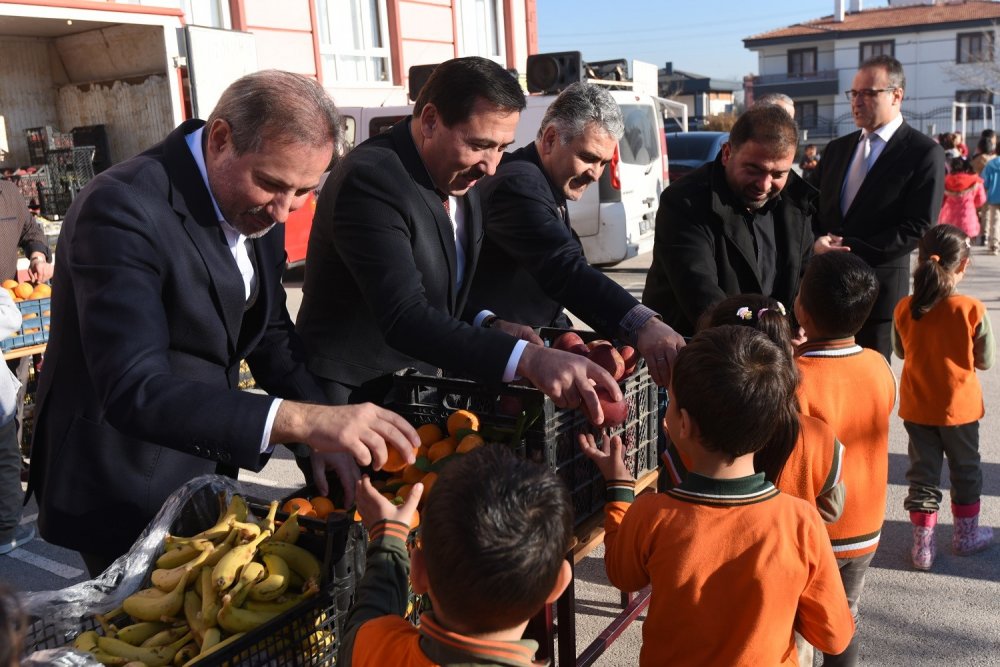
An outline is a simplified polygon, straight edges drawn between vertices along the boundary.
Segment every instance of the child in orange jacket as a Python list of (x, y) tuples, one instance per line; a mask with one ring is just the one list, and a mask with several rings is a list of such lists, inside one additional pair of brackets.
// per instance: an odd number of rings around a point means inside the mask
[(952, 509), (955, 523), (952, 545), (956, 555), (965, 556), (985, 549), (992, 540), (992, 528), (978, 526), (982, 481), (979, 450), (979, 421), (984, 415), (982, 391), (975, 371), (991, 368), (995, 354), (995, 343), (986, 306), (978, 300), (955, 292), (968, 269), (971, 241), (966, 232), (947, 224), (929, 228), (920, 241), (917, 267), (914, 273), (914, 294), (901, 299), (894, 312), (893, 349), (904, 362), (900, 390), (899, 414), (909, 435), (909, 491), (904, 503), (913, 524), (911, 559), (916, 569), (929, 570), (935, 558), (934, 528), (942, 496), (940, 481), (943, 456), (947, 455), (950, 470)]
[[(366, 477), (358, 483), (357, 505), (370, 535), (366, 569), (344, 628), (337, 664), (346, 667), (423, 667), (433, 665), (500, 665), (508, 667), (531, 667), (538, 642), (520, 639), (530, 618), (563, 593), (573, 574), (565, 557), (572, 538), (573, 510), (565, 485), (551, 470), (536, 463), (516, 458), (505, 446), (487, 445), (455, 459), (442, 472), (427, 498), (421, 515), (420, 538), (410, 560), (406, 545), (409, 526), (424, 486), (416, 483), (407, 501), (398, 508), (378, 493)], [(408, 602), (407, 576), (415, 593), (428, 593), (433, 611), (424, 612), (416, 628), (403, 617)]]
[(581, 436), (581, 450), (594, 461), (607, 481), (605, 564), (609, 580), (621, 590), (636, 591), (651, 584), (650, 606), (644, 628), (639, 665), (798, 665), (793, 629), (822, 650), (837, 654), (849, 644), (854, 626), (821, 517), (810, 503), (780, 492), (754, 469), (754, 453), (767, 447), (786, 458), (797, 438), (796, 377), (792, 359), (763, 334), (747, 327), (723, 326), (701, 331), (679, 353), (673, 368), (665, 425), (674, 443), (692, 463), (682, 484), (666, 492), (634, 497), (634, 481), (623, 462), (621, 438), (604, 438), (599, 448), (591, 436)]
[[(812, 257), (803, 276), (795, 304), (795, 314), (808, 340), (798, 348), (797, 364), (800, 376), (799, 399), (802, 412), (827, 422), (845, 446), (843, 478), (846, 489), (845, 509), (838, 521), (827, 526), (846, 593), (856, 622), (866, 574), (879, 543), (884, 518), (888, 483), (888, 453), (889, 423), (896, 396), (895, 378), (885, 358), (876, 351), (858, 346), (853, 338), (867, 318), (877, 298), (879, 286), (875, 273), (864, 260), (846, 251), (832, 251)], [(856, 664), (859, 644), (855, 638), (848, 650), (837, 656), (825, 656), (825, 667)]]

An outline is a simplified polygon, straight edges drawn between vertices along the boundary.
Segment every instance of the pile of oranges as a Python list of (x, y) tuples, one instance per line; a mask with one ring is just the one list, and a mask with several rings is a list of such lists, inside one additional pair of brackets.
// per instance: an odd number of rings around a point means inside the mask
[[(416, 429), (420, 440), (420, 446), (416, 453), (416, 461), (409, 465), (394, 448), (390, 447), (388, 460), (382, 467), (382, 471), (391, 474), (390, 478), (373, 480), (372, 484), (388, 499), (398, 505), (405, 502), (417, 481), (422, 483), (424, 488), (419, 507), (437, 482), (438, 472), (446, 464), (448, 458), (470, 452), (484, 445), (484, 438), (478, 433), (480, 421), (477, 415), (467, 410), (456, 410), (449, 416), (443, 430), (438, 424), (425, 424)], [(291, 513), (297, 510), (299, 516), (307, 516), (323, 520), (333, 512), (347, 512), (337, 508), (327, 497), (317, 496), (310, 499), (300, 497), (289, 499), (282, 508), (283, 512)], [(419, 525), (419, 512), (415, 512), (410, 529), (416, 529)], [(360, 515), (355, 511), (354, 520), (361, 521)]]
[(51, 297), (51, 288), (48, 284), (42, 283), (35, 284), (28, 282), (19, 282), (12, 279), (8, 279), (3, 281), (0, 285), (10, 293), (15, 302), (19, 302)]

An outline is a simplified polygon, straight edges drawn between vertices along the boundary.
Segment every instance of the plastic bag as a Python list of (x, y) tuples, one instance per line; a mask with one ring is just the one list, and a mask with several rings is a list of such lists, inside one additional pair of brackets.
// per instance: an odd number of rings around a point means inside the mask
[(20, 661), (20, 667), (102, 667), (102, 663), (98, 661), (91, 654), (68, 648), (61, 648), (57, 649), (48, 649), (36, 652)]
[[(226, 477), (212, 474), (198, 477), (185, 484), (170, 496), (127, 554), (120, 557), (98, 577), (60, 590), (28, 593), (21, 596), (22, 607), (29, 617), (43, 619), (48, 630), (67, 638), (59, 644), (72, 640), (81, 629), (80, 622), (82, 618), (111, 611), (121, 606), (124, 599), (141, 588), (163, 549), (164, 539), (167, 533), (189, 536), (214, 525), (220, 515), (219, 495), (224, 493), (226, 501), (240, 492), (239, 481)], [(38, 638), (32, 644), (30, 636), (27, 650), (39, 645)]]

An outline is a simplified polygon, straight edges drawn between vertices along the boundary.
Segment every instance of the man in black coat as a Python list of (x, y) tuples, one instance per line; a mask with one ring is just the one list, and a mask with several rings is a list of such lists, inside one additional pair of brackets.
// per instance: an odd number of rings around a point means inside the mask
[(909, 291), (909, 256), (926, 230), (936, 223), (943, 199), (945, 170), (943, 149), (931, 139), (908, 125), (899, 113), (906, 85), (902, 65), (892, 56), (876, 56), (861, 65), (847, 94), (859, 130), (829, 143), (817, 169), (820, 191), (817, 233), (826, 235), (819, 242), (835, 249), (849, 250), (862, 258), (875, 269), (880, 285), (880, 293), (867, 322), (856, 336), (858, 344), (880, 351), (888, 360), (891, 350), (891, 324), (894, 307)]
[(330, 176), (319, 197), (308, 248), (302, 304), (296, 324), (309, 352), (309, 369), (322, 378), (328, 398), (337, 403), (384, 399), (394, 372), (410, 366), (431, 374), (441, 368), (480, 380), (509, 382), (518, 375), (528, 378), (560, 407), (577, 407), (582, 401), (598, 422), (602, 417), (591, 378), (617, 399), (621, 390), (605, 370), (580, 356), (543, 347), (530, 328), (494, 318), (472, 323), (460, 320), (483, 241), (484, 232), (479, 194), (472, 186), (483, 177), (494, 173), (505, 148), (512, 142), (524, 97), (516, 80), (498, 64), (480, 57), (454, 59), (438, 65), (416, 98), (413, 115), (397, 123), (389, 132), (372, 138), (352, 150)]
[(569, 319), (563, 311), (564, 305), (605, 336), (621, 338), (635, 344), (646, 359), (655, 378), (665, 386), (670, 380), (666, 359), (683, 341), (650, 310), (642, 305), (622, 287), (588, 264), (578, 238), (571, 227), (566, 202), (578, 200), (592, 183), (597, 181), (612, 157), (625, 128), (620, 109), (611, 94), (600, 85), (577, 83), (562, 91), (545, 112), (535, 141), (504, 157), (495, 176), (486, 178), (479, 188), (485, 212), (486, 236), (466, 307), (467, 320), (494, 313), (502, 319), (535, 327), (569, 328)]
[(751, 108), (739, 117), (717, 159), (673, 183), (662, 193), (657, 214), (653, 258), (641, 301), (662, 315), (665, 321), (683, 335), (692, 335), (700, 315), (724, 297), (744, 293), (757, 293), (774, 297), (791, 310), (805, 263), (813, 249), (814, 239), (811, 227), (816, 190), (800, 179), (789, 179), (797, 145), (797, 127), (793, 119), (779, 106), (769, 105)]
[[(259, 471), (276, 443), (307, 443), (313, 450), (313, 472), (335, 467), (349, 497), (360, 474), (356, 462), (382, 464), (389, 444), (412, 460), (417, 434), (401, 417), (376, 406), (335, 407), (275, 398), (323, 402), (323, 392), (305, 368), (303, 350), (293, 330), (280, 280), (284, 259), (281, 235), (266, 233), (304, 202), (330, 161), (341, 129), (334, 103), (315, 81), (287, 72), (263, 71), (239, 79), (226, 90), (207, 121), (188, 120), (157, 146), (102, 173), (74, 200), (61, 231), (49, 343), (38, 387), (29, 492), (38, 494), (40, 532), (47, 541), (80, 551), (92, 576), (128, 549), (171, 493), (194, 477), (221, 469), (234, 474), (237, 466)], [(238, 390), (239, 363), (245, 358), (265, 396)], [(315, 480), (325, 489), (325, 474)]]

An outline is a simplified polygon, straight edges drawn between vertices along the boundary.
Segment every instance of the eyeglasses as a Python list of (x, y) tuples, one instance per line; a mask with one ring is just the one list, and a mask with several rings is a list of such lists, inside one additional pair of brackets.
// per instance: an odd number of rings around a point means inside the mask
[(891, 92), (897, 90), (896, 86), (891, 88), (875, 89), (849, 90), (845, 91), (845, 95), (848, 101), (854, 101), (855, 98), (860, 97), (867, 99), (873, 98), (880, 93), (885, 92)]

